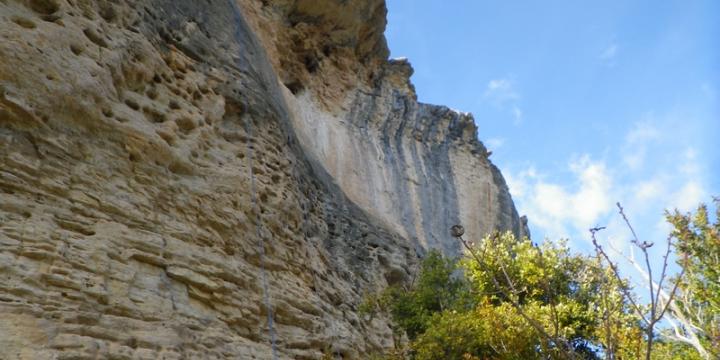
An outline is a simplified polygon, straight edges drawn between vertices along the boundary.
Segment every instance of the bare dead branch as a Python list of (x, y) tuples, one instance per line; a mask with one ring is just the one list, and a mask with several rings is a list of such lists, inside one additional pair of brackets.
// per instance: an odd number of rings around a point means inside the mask
[(659, 297), (661, 289), (662, 289), (663, 283), (666, 277), (666, 273), (668, 265), (668, 258), (670, 254), (672, 247), (672, 237), (671, 235), (667, 237), (667, 242), (666, 251), (663, 258), (663, 264), (660, 278), (658, 284), (657, 297)]
[[(647, 313), (643, 312), (629, 293), (625, 286), (621, 286), (624, 295), (632, 305), (635, 311), (645, 323), (647, 327), (645, 331), (647, 337), (646, 350), (646, 359), (650, 360), (654, 338), (654, 327), (665, 315), (673, 303), (674, 298), (677, 292), (680, 281), (676, 281), (669, 293), (665, 294), (663, 289), (665, 281), (667, 277), (668, 259), (673, 246), (672, 241), (672, 236), (668, 236), (660, 277), (656, 283), (653, 277), (653, 273), (648, 249), (654, 245), (654, 243), (645, 241), (641, 243), (638, 236), (619, 201), (616, 205), (623, 220), (633, 236), (631, 243), (642, 251), (645, 268), (644, 271), (634, 258), (628, 260), (637, 268), (639, 272), (645, 276), (648, 283), (650, 303)], [(605, 227), (597, 227), (590, 229), (593, 244), (598, 254), (607, 261), (615, 277), (622, 283), (622, 279), (619, 274), (617, 267), (610, 259), (608, 255), (599, 244), (596, 237), (596, 233)], [(681, 279), (687, 266), (683, 265), (679, 276)], [(687, 257), (685, 254), (684, 262), (686, 265)], [(667, 298), (664, 302), (662, 298)]]
[(595, 228), (590, 230), (592, 235), (592, 241), (596, 251), (598, 255), (605, 259), (608, 263), (608, 264), (614, 275), (621, 285), (620, 288), (623, 293), (624, 297), (630, 302), (636, 313), (648, 326), (650, 323), (639, 306), (631, 295), (629, 291), (625, 285), (623, 280), (619, 273), (616, 265), (612, 262), (607, 254), (603, 248), (599, 244), (596, 238), (596, 233), (600, 230), (605, 228)]

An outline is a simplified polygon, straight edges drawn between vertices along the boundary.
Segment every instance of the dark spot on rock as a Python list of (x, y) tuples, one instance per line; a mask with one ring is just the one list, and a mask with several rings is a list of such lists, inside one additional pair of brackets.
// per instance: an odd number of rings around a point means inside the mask
[(181, 175), (191, 175), (192, 173), (192, 168), (187, 164), (183, 162), (179, 161), (173, 161), (168, 167), (169, 170), (173, 173)]
[(86, 28), (83, 32), (88, 39), (95, 44), (101, 47), (106, 48), (108, 47), (108, 45), (104, 38), (99, 34), (98, 35), (97, 31), (91, 28)]
[(13, 22), (22, 27), (28, 29), (34, 29), (36, 28), (36, 24), (31, 20), (23, 17), (13, 16), (11, 19)]
[(165, 114), (160, 111), (150, 107), (143, 107), (143, 111), (146, 116), (151, 122), (158, 123), (162, 123), (166, 121), (167, 120)]
[(164, 81), (169, 83), (173, 83), (175, 79), (168, 73), (163, 73), (161, 76)]
[(146, 93), (147, 96), (152, 100), (156, 100), (159, 95), (156, 89), (154, 88), (150, 88)]
[(83, 52), (83, 48), (81, 45), (77, 44), (72, 44), (70, 45), (70, 49), (74, 55), (79, 55)]
[(138, 111), (140, 108), (139, 104), (135, 101), (132, 99), (126, 99), (125, 102), (126, 105), (132, 109), (136, 111)]
[(319, 66), (319, 62), (318, 61), (315, 57), (308, 55), (307, 54), (304, 58), (304, 62), (306, 69), (309, 73), (314, 73), (318, 70)]
[(182, 117), (176, 120), (176, 124), (178, 125), (179, 129), (185, 133), (187, 133), (191, 131), (197, 127), (197, 124), (194, 119), (193, 119), (189, 117)]
[(169, 108), (175, 110), (177, 110), (181, 108), (179, 104), (176, 100), (171, 100), (169, 103)]
[(102, 111), (103, 115), (107, 117), (112, 117), (113, 115), (113, 110), (107, 107), (105, 108), (103, 108)]
[(295, 80), (288, 83), (284, 84), (291, 92), (292, 94), (296, 95), (303, 91), (305, 89), (304, 88), (303, 84), (299, 81)]
[(43, 15), (42, 14), (41, 19), (47, 22), (56, 22), (62, 18), (58, 15), (54, 14), (49, 14), (51, 15)]
[(38, 13), (47, 15), (52, 14), (58, 11), (60, 7), (60, 4), (58, 0), (30, 0), (29, 4), (31, 9)]
[(109, 3), (102, 3), (100, 6), (99, 15), (105, 20), (109, 22), (111, 22), (116, 19), (117, 15), (117, 13), (113, 5)]
[(323, 54), (325, 57), (329, 57), (331, 54), (333, 50), (331, 46), (329, 45), (325, 45), (322, 50)]

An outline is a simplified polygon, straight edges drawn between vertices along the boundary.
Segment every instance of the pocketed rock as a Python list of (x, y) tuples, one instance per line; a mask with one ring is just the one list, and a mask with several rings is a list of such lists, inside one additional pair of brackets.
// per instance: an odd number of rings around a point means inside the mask
[(346, 359), (361, 359), (395, 345), (388, 318), (358, 316), (358, 308), (366, 294), (413, 280), (419, 257), (431, 246), (456, 255), (460, 250), (446, 232), (457, 221), (478, 237), (494, 229), (524, 232), (500, 173), (488, 160), (471, 117), (446, 108), (418, 103), (408, 79), (412, 70), (405, 60), (389, 60), (383, 35), (386, 9), (383, 1), (132, 0), (128, 1), (0, 0), (0, 279), (0, 359), (269, 359), (272, 353), (267, 313), (272, 312), (280, 359), (318, 359), (325, 355)]

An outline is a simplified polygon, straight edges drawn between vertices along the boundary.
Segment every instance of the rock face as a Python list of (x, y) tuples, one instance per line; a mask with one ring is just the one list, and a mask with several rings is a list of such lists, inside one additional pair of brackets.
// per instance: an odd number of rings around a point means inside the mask
[(450, 225), (462, 222), (470, 235), (479, 237), (494, 228), (524, 233), (500, 172), (489, 162), (470, 115), (417, 102), (409, 77), (412, 71), (407, 61), (390, 60), (384, 38), (385, 8), (384, 1), (300, 0), (260, 1), (206, 0), (0, 0), (0, 325), (0, 359), (265, 359), (272, 358), (271, 337), (275, 337), (277, 356), (283, 359), (360, 358), (394, 345), (387, 319), (359, 317), (357, 308), (366, 293), (411, 280), (420, 254), (433, 246), (455, 255), (460, 250), (447, 234)]

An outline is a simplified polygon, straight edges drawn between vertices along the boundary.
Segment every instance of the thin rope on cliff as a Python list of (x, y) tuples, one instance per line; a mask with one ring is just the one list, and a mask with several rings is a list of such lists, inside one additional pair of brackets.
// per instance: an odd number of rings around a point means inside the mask
[[(264, 237), (261, 230), (261, 220), (260, 213), (257, 201), (255, 176), (253, 168), (254, 166), (254, 152), (250, 140), (247, 143), (247, 155), (249, 164), (251, 199), (253, 211), (255, 214), (255, 223), (256, 235), (258, 239), (257, 245), (260, 259), (261, 279), (264, 301), (267, 312), (268, 331), (270, 336), (273, 360), (277, 360), (277, 354), (276, 337), (273, 320), (273, 311), (270, 299), (268, 283), (265, 265), (265, 244)], [(250, 139), (254, 138), (251, 118), (246, 121), (246, 131)]]

